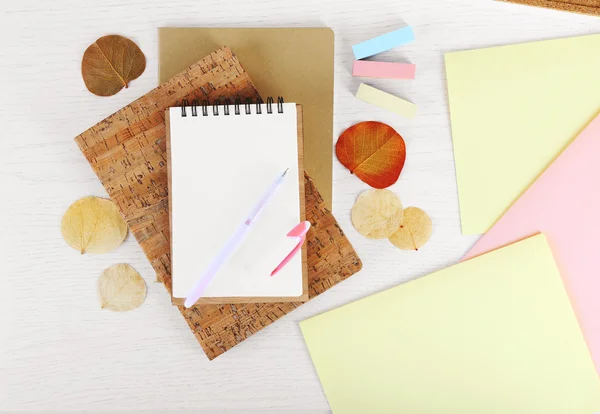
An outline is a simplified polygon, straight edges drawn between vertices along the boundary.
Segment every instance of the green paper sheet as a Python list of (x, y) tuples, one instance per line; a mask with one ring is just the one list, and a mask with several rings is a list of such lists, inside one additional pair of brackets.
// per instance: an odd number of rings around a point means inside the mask
[(449, 53), (445, 55), (450, 110), (462, 229), (464, 234), (485, 233), (593, 118), (600, 110), (600, 34), (587, 36)]
[(538, 235), (304, 321), (300, 325), (311, 356), (332, 411), (336, 414), (358, 413), (463, 414), (592, 414), (600, 412), (600, 383), (544, 235)]

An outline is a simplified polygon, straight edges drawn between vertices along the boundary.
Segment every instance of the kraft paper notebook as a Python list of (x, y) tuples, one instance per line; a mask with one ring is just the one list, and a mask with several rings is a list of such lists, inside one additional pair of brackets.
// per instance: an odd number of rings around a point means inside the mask
[(211, 281), (197, 303), (226, 303), (308, 301), (308, 283), (306, 259), (306, 244), (274, 278), (269, 275), (295, 247), (297, 240), (287, 237), (287, 233), (305, 219), (302, 117), (302, 109), (299, 105), (269, 98), (267, 103), (246, 103), (234, 102), (213, 104), (194, 102), (187, 106), (170, 108), (167, 123), (167, 154), (169, 166), (169, 207), (171, 222), (172, 285), (173, 303), (181, 305), (212, 261), (221, 251), (275, 178), (287, 171), (280, 186), (270, 199), (244, 240)]
[(555, 258), (598, 371), (600, 373), (600, 285), (600, 167), (598, 160), (600, 152), (600, 115), (598, 115), (575, 140), (522, 196), (515, 203), (507, 212), (475, 245), (466, 255), (465, 260), (525, 238), (540, 232), (545, 234), (554, 253)]
[[(111, 198), (118, 206), (129, 227), (169, 294), (171, 293), (171, 268), (165, 116), (167, 109), (181, 104), (183, 100), (214, 100), (224, 97), (232, 100), (236, 98), (256, 100), (259, 96), (257, 91), (244, 68), (229, 48), (223, 47), (211, 53), (137, 100), (76, 137), (75, 141)], [(304, 174), (306, 218), (313, 225), (307, 235), (307, 250), (309, 298), (315, 297), (359, 271), (363, 265), (309, 176)], [(212, 304), (198, 305), (188, 309), (178, 308), (209, 359), (214, 359), (300, 306), (301, 302), (278, 303)]]
[(318, 375), (333, 413), (338, 414), (356, 413), (499, 414), (515, 413), (534, 414), (596, 413), (600, 411), (600, 383), (544, 234), (531, 238), (374, 295), (302, 322), (301, 328)]
[(159, 78), (162, 83), (221, 46), (227, 45), (237, 56), (262, 96), (284, 96), (287, 102), (296, 102), (302, 104), (304, 116), (304, 167), (315, 183), (330, 209), (332, 205), (333, 116), (334, 58), (334, 34), (330, 28), (159, 28)]
[(445, 55), (448, 84), (448, 92), (462, 228), (463, 234), (477, 234), (486, 232), (567, 146), (600, 110), (600, 34), (586, 36), (450, 53)]

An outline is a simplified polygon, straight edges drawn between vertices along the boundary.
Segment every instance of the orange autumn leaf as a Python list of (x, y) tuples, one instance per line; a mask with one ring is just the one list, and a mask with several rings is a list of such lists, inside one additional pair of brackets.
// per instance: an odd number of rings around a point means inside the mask
[(406, 155), (406, 149), (404, 139), (391, 127), (383, 123), (372, 121), (357, 123), (349, 128), (340, 135), (336, 145), (336, 155), (340, 162), (354, 174), (373, 188), (381, 189), (389, 187), (397, 181), (405, 163)]

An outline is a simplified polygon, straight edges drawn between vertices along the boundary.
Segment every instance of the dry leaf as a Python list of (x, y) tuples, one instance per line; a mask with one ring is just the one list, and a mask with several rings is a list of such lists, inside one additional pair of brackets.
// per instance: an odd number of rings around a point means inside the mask
[(423, 246), (430, 239), (432, 232), (432, 219), (422, 210), (415, 207), (409, 207), (404, 210), (404, 218), (400, 227), (393, 235), (389, 237), (390, 242), (402, 250), (417, 250)]
[(370, 190), (362, 193), (358, 198), (352, 209), (351, 217), (353, 225), (357, 229), (359, 233), (368, 238), (375, 239), (389, 238), (399, 227), (403, 218), (403, 209), (400, 199), (392, 192), (388, 190)]
[(120, 312), (132, 310), (140, 306), (144, 301), (146, 294), (146, 285), (143, 279), (136, 270), (127, 264), (118, 264), (110, 267), (103, 272), (98, 281), (98, 292), (100, 299), (102, 308)]
[(71, 205), (64, 214), (61, 224), (62, 236), (69, 245), (83, 254), (88, 253), (99, 254), (108, 252), (119, 246), (127, 236), (127, 225), (113, 202), (99, 197), (90, 196), (82, 198)]
[(124, 87), (128, 87), (129, 82), (137, 78), (145, 71), (146, 61), (144, 54), (134, 42), (127, 38), (117, 35), (108, 35), (100, 38), (86, 49), (82, 62), (82, 74), (85, 84), (89, 91), (98, 96), (111, 96), (117, 93)]
[(379, 122), (369, 121), (359, 123), (349, 128), (340, 135), (336, 145), (336, 155), (340, 162), (363, 181), (372, 187), (380, 189), (388, 187), (396, 182), (403, 168), (406, 157), (406, 149), (404, 139), (390, 126)]

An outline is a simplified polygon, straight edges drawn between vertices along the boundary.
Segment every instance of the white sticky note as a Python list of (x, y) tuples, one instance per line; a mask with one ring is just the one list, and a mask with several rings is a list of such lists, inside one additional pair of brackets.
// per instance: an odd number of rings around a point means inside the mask
[(398, 114), (407, 118), (415, 118), (417, 106), (416, 105), (408, 101), (365, 84), (362, 82), (356, 94), (357, 98), (369, 103)]

